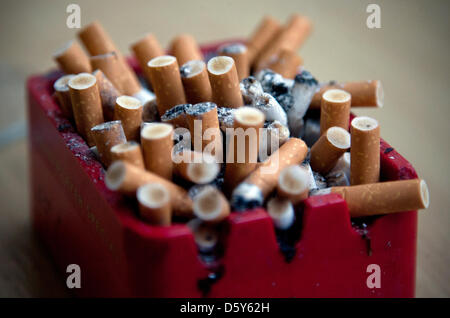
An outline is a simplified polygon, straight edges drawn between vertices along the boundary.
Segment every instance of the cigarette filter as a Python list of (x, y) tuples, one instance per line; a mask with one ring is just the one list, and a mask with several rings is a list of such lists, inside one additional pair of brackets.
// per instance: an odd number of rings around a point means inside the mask
[(161, 116), (161, 121), (172, 125), (176, 128), (181, 127), (188, 127), (187, 123), (186, 114), (186, 109), (192, 105), (190, 104), (181, 104), (173, 107), (165, 112), (163, 116)]
[(141, 217), (148, 222), (153, 225), (166, 226), (170, 226), (171, 222), (171, 212), (170, 195), (168, 190), (163, 184), (159, 183), (148, 183), (139, 187), (137, 191), (136, 195), (139, 205), (139, 209)]
[[(153, 34), (149, 33), (144, 37), (130, 46), (132, 50), (137, 59), (142, 71), (145, 73), (148, 72), (147, 64), (151, 60), (156, 57), (164, 55), (164, 51), (156, 38)], [(146, 78), (149, 79), (149, 74), (146, 74)]]
[(307, 17), (301, 16), (297, 14), (292, 16), (288, 23), (270, 43), (264, 48), (256, 62), (256, 69), (260, 70), (267, 67), (271, 60), (276, 59), (282, 49), (287, 49), (295, 52), (303, 43), (311, 31), (311, 22)]
[(212, 101), (212, 93), (207, 71), (206, 68), (206, 64), (201, 60), (192, 60), (185, 63), (180, 69), (181, 77), (187, 102), (193, 104), (204, 102)]
[(194, 215), (203, 221), (207, 223), (213, 224), (218, 223), (224, 220), (230, 213), (230, 207), (228, 202), (224, 195), (218, 190), (212, 186), (207, 186), (202, 189), (193, 199), (193, 205)]
[(321, 194), (328, 192), (340, 194), (346, 200), (351, 217), (361, 217), (373, 215), (394, 213), (397, 212), (424, 209), (428, 208), (429, 204), (429, 193), (427, 185), (425, 181), (420, 179), (411, 179), (409, 180), (404, 180), (384, 182), (351, 186), (338, 187), (334, 187), (322, 190)]
[(80, 46), (76, 41), (70, 41), (57, 51), (53, 56), (55, 60), (61, 69), (67, 74), (90, 73), (91, 69), (89, 58)]
[(267, 67), (277, 73), (282, 75), (285, 78), (293, 79), (298, 72), (300, 67), (303, 63), (302, 58), (294, 51), (286, 49), (282, 49), (278, 55), (278, 56), (273, 62), (269, 63)]
[(194, 60), (203, 60), (204, 58), (193, 36), (189, 34), (181, 34), (174, 38), (171, 43), (170, 47), (170, 51), (172, 55), (176, 57), (179, 65), (182, 65), (189, 61)]
[(192, 201), (185, 190), (181, 187), (155, 174), (140, 168), (127, 162), (121, 161), (115, 161), (108, 169), (105, 176), (105, 185), (111, 190), (120, 192), (130, 196), (135, 196), (138, 188), (143, 185), (149, 183), (160, 183), (169, 191), (172, 209), (175, 215), (188, 217), (192, 216)]
[(327, 85), (322, 85), (321, 89), (314, 96), (311, 102), (310, 107), (312, 109), (316, 108), (320, 108), (322, 96), (324, 92), (330, 89), (341, 89), (347, 91), (352, 97), (351, 103), (351, 107), (382, 107), (384, 102), (384, 92), (381, 81), (377, 80), (370, 80), (366, 81), (361, 81)]
[(149, 80), (151, 82), (157, 101), (157, 105), (160, 116), (164, 115), (165, 112), (174, 106), (181, 104), (185, 104), (186, 102), (178, 65), (176, 58), (172, 56), (165, 55), (154, 58), (147, 63), (148, 68)]
[(310, 163), (313, 170), (322, 174), (325, 175), (334, 167), (339, 159), (350, 147), (350, 135), (347, 130), (340, 127), (330, 127), (311, 148)]
[(256, 168), (259, 149), (259, 133), (264, 124), (265, 118), (264, 114), (256, 108), (244, 106), (237, 109), (234, 113), (234, 134), (230, 137), (234, 138), (232, 143), (233, 149), (229, 143), (228, 148), (225, 172), (225, 190), (229, 193), (251, 173)]
[(91, 128), (101, 123), (104, 121), (103, 117), (101, 100), (95, 76), (88, 73), (81, 73), (70, 79), (68, 84), (70, 92), (72, 107), (77, 130), (84, 139), (85, 139), (89, 146), (95, 145), (95, 142), (91, 134)]
[(150, 123), (145, 125), (141, 132), (141, 141), (146, 169), (166, 179), (171, 180), (173, 167), (172, 157), (173, 139), (173, 125), (162, 123)]
[(217, 52), (219, 55), (232, 57), (235, 63), (238, 75), (239, 81), (249, 76), (250, 66), (248, 56), (248, 51), (246, 46), (240, 43), (229, 43), (231, 44), (226, 44), (220, 47)]
[(102, 103), (102, 107), (105, 120), (112, 120), (114, 117), (114, 109), (117, 97), (119, 97), (120, 93), (108, 78), (104, 74), (102, 71), (97, 69), (92, 74), (96, 77)]
[(375, 183), (379, 181), (380, 171), (380, 130), (378, 122), (372, 118), (364, 116), (360, 116), (353, 119), (351, 126), (351, 141), (352, 145), (350, 151), (351, 158), (350, 173), (350, 184), (354, 185), (371, 183)]
[(110, 151), (112, 162), (120, 160), (127, 162), (136, 166), (142, 169), (145, 169), (145, 166), (143, 158), (142, 150), (140, 144), (134, 141), (129, 141), (124, 143), (118, 144), (111, 147)]
[(288, 199), (284, 198), (274, 197), (269, 200), (267, 204), (267, 211), (270, 217), (271, 217), (276, 228), (282, 230), (286, 230), (291, 227), (294, 222), (295, 218), (293, 203)]
[(207, 65), (207, 68), (212, 90), (212, 100), (220, 107), (224, 107), (237, 108), (243, 105), (243, 100), (239, 84), (239, 80), (235, 64), (233, 59), (227, 56), (218, 56), (210, 59)]
[(100, 161), (107, 167), (112, 163), (111, 147), (115, 145), (121, 144), (126, 142), (126, 138), (124, 132), (121, 121), (117, 120), (103, 123), (95, 126), (91, 129), (91, 133), (95, 143), (99, 156)]
[(114, 119), (122, 121), (122, 124), (127, 140), (131, 140), (138, 141), (140, 134), (140, 125), (141, 127), (143, 109), (142, 104), (139, 100), (133, 97), (124, 95), (116, 98), (116, 105), (114, 111)]
[(334, 168), (326, 175), (327, 183), (328, 187), (339, 186), (350, 186), (350, 152), (345, 152), (339, 159), (336, 164)]
[(195, 219), (190, 220), (186, 225), (190, 228), (194, 236), (195, 242), (200, 252), (204, 253), (208, 253), (212, 252), (217, 245), (219, 238), (219, 234), (215, 227), (209, 224), (208, 224), (197, 218), (193, 218)]
[(204, 154), (200, 152), (197, 152), (186, 149), (184, 149), (177, 155), (184, 159), (174, 163), (174, 173), (179, 176), (193, 183), (200, 184), (204, 184), (212, 182), (217, 176), (220, 171), (220, 165), (216, 162), (214, 157), (208, 154)]
[(351, 95), (345, 91), (337, 89), (333, 89), (325, 92), (322, 97), (321, 108), (320, 120), (321, 136), (331, 127), (341, 127), (348, 131), (350, 114)]
[(98, 21), (95, 21), (90, 24), (84, 27), (78, 34), (79, 38), (83, 43), (89, 53), (93, 56), (98, 55), (105, 54), (109, 52), (119, 52), (117, 48), (110, 37), (106, 32), (103, 27)]
[(277, 195), (282, 198), (285, 198), (294, 204), (294, 205), (308, 198), (309, 190), (309, 174), (307, 170), (303, 167), (297, 165), (293, 165), (287, 167), (282, 170), (278, 179), (277, 191)]
[[(223, 152), (222, 145), (222, 141), (216, 104), (211, 102), (206, 102), (204, 103), (199, 103), (186, 108), (186, 114), (188, 126), (191, 134), (191, 139), (195, 151), (205, 151), (219, 158), (222, 158)], [(196, 128), (196, 121), (201, 121), (201, 127)], [(210, 144), (214, 145), (214, 149), (205, 148)], [(212, 136), (205, 136), (209, 133)]]
[(306, 157), (308, 149), (305, 143), (300, 138), (290, 138), (276, 151), (266, 160), (257, 167), (233, 192), (231, 200), (233, 208), (238, 211), (244, 210), (258, 206), (262, 206), (264, 199), (274, 190), (277, 185), (279, 176), (281, 172), (285, 167), (301, 163)]
[(247, 43), (249, 59), (249, 63), (252, 64), (266, 45), (271, 42), (278, 33), (280, 31), (281, 27), (277, 20), (267, 15), (260, 23), (249, 39)]
[(73, 119), (73, 113), (70, 94), (68, 82), (76, 75), (70, 74), (60, 77), (54, 84), (55, 94), (58, 100), (63, 116), (69, 119)]

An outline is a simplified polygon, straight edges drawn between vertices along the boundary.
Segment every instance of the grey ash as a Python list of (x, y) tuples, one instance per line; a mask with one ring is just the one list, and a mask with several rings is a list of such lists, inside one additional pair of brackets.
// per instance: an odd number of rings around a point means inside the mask
[(226, 54), (238, 54), (246, 51), (246, 46), (240, 43), (229, 43), (231, 44), (227, 44), (219, 48), (219, 53)]
[(113, 126), (120, 125), (121, 125), (121, 121), (119, 120), (115, 120), (117, 121), (113, 121), (105, 122), (101, 124), (95, 126), (90, 129), (93, 131), (97, 131), (110, 130)]
[(186, 114), (193, 116), (196, 116), (201, 115), (207, 113), (215, 108), (217, 108), (217, 106), (215, 103), (211, 102), (201, 102), (203, 103), (198, 103), (194, 105), (189, 105), (191, 106), (186, 107)]
[(193, 105), (189, 104), (179, 104), (181, 105), (177, 105), (166, 111), (164, 115), (161, 118), (162, 121), (166, 121), (171, 120), (185, 113), (187, 108), (191, 107)]
[(309, 85), (310, 86), (314, 86), (318, 85), (318, 82), (312, 75), (309, 71), (303, 70), (301, 73), (296, 75), (295, 80), (296, 83)]

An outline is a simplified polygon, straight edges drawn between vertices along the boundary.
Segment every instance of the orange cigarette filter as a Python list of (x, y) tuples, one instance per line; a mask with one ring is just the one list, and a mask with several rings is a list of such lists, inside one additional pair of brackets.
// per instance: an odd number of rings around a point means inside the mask
[(377, 80), (369, 80), (367, 81), (362, 81), (342, 83), (341, 84), (327, 85), (321, 87), (320, 91), (314, 95), (309, 107), (310, 109), (320, 108), (323, 93), (330, 89), (341, 89), (347, 91), (352, 97), (351, 103), (351, 107), (383, 107), (384, 99), (384, 92), (381, 81)]
[(220, 107), (239, 108), (244, 104), (242, 95), (240, 89), (239, 80), (235, 64), (233, 59), (227, 56), (216, 56), (208, 61), (207, 68), (212, 90), (212, 100)]
[(139, 141), (142, 118), (143, 109), (142, 102), (134, 97), (124, 95), (116, 98), (116, 104), (114, 110), (114, 119), (122, 121), (122, 125), (125, 133), (126, 139), (129, 140)]
[(234, 188), (240, 183), (252, 172), (256, 169), (259, 149), (259, 133), (264, 124), (265, 118), (265, 114), (256, 108), (244, 106), (238, 109), (234, 113), (234, 128), (233, 143), (228, 145), (227, 159), (224, 179), (226, 192), (231, 193)]
[[(156, 57), (164, 55), (164, 51), (156, 38), (153, 34), (148, 34), (138, 41), (132, 44), (131, 48), (133, 52), (136, 57), (141, 68), (144, 73), (148, 71), (147, 65), (149, 61)], [(149, 78), (148, 73), (146, 76), (147, 80)]]
[(91, 69), (89, 58), (80, 46), (76, 41), (71, 41), (66, 44), (59, 50), (53, 56), (55, 60), (61, 69), (67, 74), (90, 73)]
[(103, 116), (101, 100), (97, 84), (96, 77), (88, 73), (81, 73), (70, 79), (68, 84), (70, 92), (72, 107), (77, 130), (84, 139), (85, 139), (89, 146), (95, 146), (95, 141), (91, 133), (91, 128), (99, 124), (103, 123), (104, 119)]
[(194, 197), (193, 201), (193, 205), (194, 215), (196, 216), (204, 222), (210, 224), (216, 224), (222, 221), (229, 216), (230, 212), (230, 206), (226, 198), (219, 190), (212, 186), (206, 186)]
[(186, 103), (186, 101), (182, 83), (178, 64), (176, 58), (173, 56), (165, 55), (154, 58), (147, 63), (149, 79), (152, 85), (157, 101), (157, 106), (160, 116), (164, 115), (166, 111), (177, 105)]
[(321, 135), (325, 133), (329, 128), (334, 127), (341, 127), (348, 131), (350, 115), (351, 96), (348, 92), (341, 90), (337, 89), (333, 89), (327, 91), (323, 94), (321, 103), (320, 124), (320, 131)]
[(212, 92), (206, 68), (206, 64), (201, 60), (192, 60), (187, 62), (180, 68), (180, 72), (186, 98), (187, 102), (193, 104), (204, 102), (212, 101)]
[(117, 88), (120, 93), (128, 95), (133, 95), (140, 91), (141, 87), (137, 78), (135, 74), (128, 71), (121, 57), (117, 53), (113, 52), (108, 53), (94, 56), (90, 57), (92, 68), (101, 70), (113, 84)]
[(380, 173), (380, 130), (378, 122), (372, 118), (364, 116), (360, 116), (353, 119), (351, 126), (351, 143), (352, 143), (350, 151), (350, 184), (353, 185), (375, 183), (379, 181)]
[(279, 22), (270, 16), (265, 16), (253, 33), (247, 42), (249, 63), (253, 65), (253, 61), (257, 58), (260, 53), (275, 37), (281, 29)]
[(97, 69), (92, 73), (96, 78), (99, 89), (104, 117), (108, 121), (113, 120), (114, 116), (114, 111), (116, 100), (121, 94), (119, 92), (109, 79), (105, 75), (102, 71)]
[(182, 65), (189, 61), (194, 60), (205, 60), (198, 45), (193, 36), (189, 34), (181, 34), (173, 39), (170, 45), (170, 51), (173, 56), (175, 56), (179, 65)]
[(346, 130), (340, 127), (330, 127), (318, 140), (311, 148), (310, 155), (310, 162), (311, 168), (315, 171), (325, 175), (334, 167), (339, 159), (350, 147), (350, 133)]
[(108, 169), (105, 176), (105, 183), (110, 190), (117, 191), (130, 196), (135, 196), (138, 188), (143, 185), (149, 183), (159, 183), (166, 187), (169, 192), (171, 204), (174, 215), (186, 217), (190, 217), (193, 216), (192, 201), (186, 190), (170, 181), (150, 172), (140, 168), (130, 163), (122, 161), (115, 161)]
[(144, 163), (142, 150), (140, 144), (134, 141), (129, 141), (124, 143), (118, 144), (111, 147), (110, 151), (112, 162), (120, 160), (127, 162), (136, 166), (142, 169), (145, 169), (145, 165)]
[(278, 179), (277, 190), (277, 195), (282, 198), (285, 198), (292, 202), (294, 205), (308, 198), (309, 193), (309, 189), (308, 185), (309, 175), (307, 170), (303, 167), (296, 165), (292, 165), (285, 168), (281, 171)]
[(287, 49), (293, 51), (297, 51), (310, 33), (312, 28), (312, 25), (310, 21), (307, 17), (296, 14), (291, 17), (291, 18), (287, 24), (279, 33), (274, 40), (267, 44), (267, 45), (261, 53), (256, 62), (256, 69), (259, 70), (267, 67), (268, 63), (273, 59), (276, 58), (282, 49)]
[(193, 151), (185, 149), (178, 154), (183, 160), (174, 163), (174, 173), (179, 176), (193, 183), (200, 184), (205, 184), (213, 181), (217, 176), (220, 170), (220, 165), (216, 162), (214, 157), (208, 154), (204, 154), (200, 152)]
[(351, 186), (335, 187), (331, 188), (331, 192), (339, 194), (346, 200), (351, 217), (360, 217), (383, 214), (422, 209), (428, 208), (429, 204), (429, 193), (427, 185), (425, 181), (420, 179), (412, 179), (410, 180), (404, 180), (384, 182)]
[(238, 75), (239, 81), (249, 76), (250, 68), (249, 60), (248, 55), (248, 51), (246, 46), (240, 43), (232, 43), (230, 44), (226, 44), (222, 46), (218, 49), (218, 55), (227, 56), (232, 57), (235, 63)]
[(300, 164), (306, 157), (308, 149), (304, 141), (298, 138), (291, 138), (287, 141), (264, 162), (258, 165), (258, 166), (243, 182), (257, 186), (260, 189), (263, 196), (265, 198), (276, 188), (281, 171), (285, 168), (291, 165)]
[(282, 49), (279, 54), (277, 58), (273, 62), (268, 64), (267, 68), (271, 69), (275, 72), (281, 74), (283, 77), (293, 79), (298, 72), (299, 68), (303, 63), (302, 58), (295, 52), (291, 50), (286, 49)]
[(160, 226), (170, 226), (172, 213), (171, 214), (170, 194), (167, 188), (162, 183), (147, 183), (147, 184), (140, 186), (137, 191), (136, 195), (139, 205), (139, 209), (141, 217), (150, 224)]
[(98, 151), (99, 158), (104, 166), (108, 167), (112, 162), (111, 148), (115, 145), (121, 144), (126, 142), (126, 138), (124, 132), (121, 121), (117, 120), (103, 123), (95, 126), (91, 129), (91, 133)]
[[(219, 120), (218, 121), (217, 104), (210, 102), (199, 103), (186, 108), (186, 117), (191, 136), (192, 145), (196, 151), (204, 151), (208, 152), (206, 148), (209, 144), (213, 143), (214, 147), (210, 152), (211, 155), (216, 155), (220, 158), (222, 158), (222, 141)], [(205, 132), (212, 133), (212, 135), (208, 139)], [(198, 125), (201, 124), (201, 130), (199, 126), (196, 130), (196, 120)]]
[(173, 125), (162, 123), (147, 123), (141, 131), (141, 141), (146, 169), (168, 180), (172, 180), (173, 164), (172, 158), (173, 138)]
[(73, 113), (70, 94), (68, 82), (76, 75), (70, 74), (60, 77), (54, 84), (54, 88), (56, 97), (59, 103), (63, 116), (69, 119), (73, 119)]

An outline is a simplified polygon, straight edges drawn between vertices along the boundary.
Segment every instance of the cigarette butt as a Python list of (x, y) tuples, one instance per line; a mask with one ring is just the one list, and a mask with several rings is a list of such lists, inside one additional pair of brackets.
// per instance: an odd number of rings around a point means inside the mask
[[(206, 152), (221, 159), (223, 154), (221, 134), (216, 104), (211, 102), (206, 102), (204, 103), (199, 103), (186, 108), (186, 116), (187, 122), (191, 135), (191, 139), (194, 150), (199, 151)], [(196, 121), (201, 121), (198, 125), (201, 123), (201, 127), (195, 129), (196, 125)], [(212, 144), (214, 147), (210, 151), (208, 145)], [(210, 138), (206, 138), (208, 133), (211, 134)]]
[(222, 221), (227, 218), (230, 213), (230, 207), (228, 202), (224, 195), (218, 190), (212, 186), (207, 186), (200, 191), (193, 199), (193, 207), (194, 215), (203, 221), (207, 223), (213, 224), (218, 223)]
[(251, 65), (257, 57), (267, 44), (271, 42), (281, 29), (279, 22), (270, 16), (265, 16), (253, 33), (249, 39), (247, 43), (248, 50), (249, 54), (249, 62)]
[(105, 176), (105, 185), (111, 190), (120, 192), (130, 196), (135, 196), (138, 188), (143, 185), (149, 183), (159, 183), (166, 187), (170, 195), (172, 209), (175, 215), (180, 216), (188, 217), (192, 216), (192, 201), (185, 190), (181, 187), (155, 174), (140, 168), (127, 162), (121, 161), (115, 161), (108, 169)]
[(92, 56), (104, 54), (115, 51), (115, 52), (119, 52), (117, 48), (110, 37), (106, 32), (103, 27), (98, 21), (94, 21), (88, 25), (83, 28), (78, 34), (79, 38), (83, 43), (87, 50)]
[(232, 57), (235, 63), (238, 75), (239, 81), (249, 76), (250, 68), (249, 60), (248, 55), (248, 51), (246, 46), (240, 43), (232, 43), (221, 46), (218, 50), (218, 55), (227, 56)]
[[(138, 41), (131, 45), (131, 48), (141, 68), (144, 73), (148, 71), (147, 65), (150, 60), (156, 57), (164, 55), (164, 51), (156, 38), (153, 34), (148, 34)], [(146, 77), (148, 80), (149, 76), (147, 73)]]
[(265, 116), (261, 111), (252, 107), (242, 106), (234, 112), (234, 126), (233, 142), (228, 145), (228, 149), (225, 172), (225, 188), (227, 193), (231, 193), (233, 189), (247, 177), (256, 168), (259, 149), (259, 130), (264, 126)]
[(114, 111), (114, 119), (122, 121), (122, 124), (127, 140), (131, 140), (138, 141), (140, 134), (140, 128), (142, 120), (142, 114), (143, 110), (142, 103), (137, 99), (133, 97), (124, 95), (116, 98), (116, 105)]
[(168, 190), (163, 184), (159, 183), (147, 183), (147, 184), (140, 186), (137, 191), (136, 196), (139, 203), (139, 209), (141, 217), (148, 222), (153, 225), (164, 226), (171, 226), (171, 212), (170, 195)]
[(112, 163), (111, 147), (115, 145), (121, 144), (126, 142), (126, 138), (124, 132), (120, 119), (115, 121), (106, 122), (95, 126), (91, 129), (91, 133), (98, 152), (100, 161), (107, 167)]
[(282, 49), (279, 54), (276, 60), (271, 63), (269, 63), (267, 67), (277, 73), (281, 75), (285, 78), (293, 79), (298, 72), (300, 67), (303, 63), (302, 58), (294, 51), (286, 49)]
[(143, 122), (149, 122), (160, 121), (160, 116), (157, 108), (156, 99), (153, 99), (143, 105), (143, 116), (142, 118)]
[(327, 183), (328, 187), (337, 186), (350, 186), (350, 152), (345, 152), (338, 160), (334, 168), (326, 175)]
[(103, 54), (99, 55), (91, 56), (90, 60), (93, 69), (98, 69), (102, 71), (106, 76), (113, 84), (121, 94), (132, 95), (138, 93), (141, 89), (139, 82), (134, 72), (130, 70), (127, 64), (125, 64), (124, 59), (119, 56), (116, 52), (110, 52)]
[(352, 97), (351, 103), (351, 107), (383, 107), (384, 101), (384, 92), (381, 81), (377, 80), (370, 80), (366, 81), (362, 81), (342, 83), (341, 84), (327, 85), (322, 86), (320, 90), (314, 95), (309, 107), (312, 109), (320, 108), (322, 96), (324, 92), (330, 89), (341, 89), (347, 91)]
[(330, 127), (311, 148), (310, 163), (313, 170), (322, 174), (325, 175), (334, 167), (339, 159), (350, 147), (350, 135), (348, 131), (340, 127)]
[(146, 169), (160, 176), (169, 180), (172, 180), (173, 163), (172, 159), (173, 137), (173, 125), (162, 123), (150, 123), (145, 125), (141, 132), (141, 141)]
[(112, 83), (105, 75), (102, 71), (97, 69), (92, 73), (96, 78), (99, 89), (104, 117), (108, 121), (113, 120), (114, 116), (114, 109), (117, 97), (119, 97), (120, 93)]
[(157, 101), (157, 105), (160, 116), (164, 115), (166, 111), (177, 105), (186, 103), (185, 97), (178, 64), (176, 58), (168, 55), (164, 55), (155, 58), (149, 61), (147, 65), (148, 69), (149, 79), (152, 85)]
[(297, 165), (293, 165), (285, 168), (281, 171), (278, 179), (277, 192), (279, 197), (288, 199), (294, 205), (304, 200), (308, 197), (309, 191), (309, 175), (308, 170), (303, 167)]
[(266, 160), (262, 163), (258, 165), (256, 169), (240, 184), (234, 189), (231, 199), (233, 209), (240, 211), (259, 206), (262, 206), (264, 199), (276, 188), (281, 171), (287, 166), (299, 164), (305, 159), (308, 149), (305, 143), (300, 138), (290, 138), (276, 151)]
[(243, 98), (240, 89), (239, 80), (235, 64), (233, 59), (227, 56), (218, 56), (210, 59), (207, 65), (208, 74), (212, 90), (212, 100), (220, 107), (238, 108), (243, 105)]
[(71, 100), (68, 82), (76, 75), (70, 74), (69, 75), (65, 75), (61, 77), (54, 83), (54, 87), (55, 93), (59, 103), (63, 116), (69, 119), (73, 119), (73, 113)]
[(95, 145), (95, 142), (91, 134), (91, 128), (101, 123), (104, 121), (103, 117), (101, 100), (97, 83), (96, 77), (88, 73), (81, 73), (70, 79), (68, 84), (70, 92), (72, 107), (77, 130), (84, 139), (85, 139), (89, 146)]
[(203, 102), (207, 102), (212, 100), (212, 92), (206, 68), (206, 64), (200, 60), (193, 60), (185, 63), (180, 69), (181, 77), (187, 102), (193, 104)]
[(410, 180), (404, 180), (384, 182), (351, 186), (337, 187), (332, 187), (330, 192), (340, 194), (346, 200), (351, 217), (359, 217), (382, 214), (386, 214), (404, 211), (423, 209), (429, 208), (429, 193), (427, 185), (425, 181), (420, 179), (412, 179)]
[(113, 146), (110, 150), (112, 162), (120, 160), (127, 162), (136, 166), (140, 168), (145, 169), (145, 165), (144, 163), (142, 150), (140, 144), (134, 141), (129, 141), (124, 143), (118, 144)]
[(198, 248), (201, 253), (208, 253), (212, 252), (217, 245), (219, 240), (219, 234), (215, 227), (209, 224), (208, 224), (197, 218), (193, 218), (195, 219), (190, 220), (186, 225), (190, 228), (193, 233), (195, 242)]
[(200, 49), (193, 36), (189, 34), (181, 34), (173, 39), (170, 45), (170, 51), (172, 55), (176, 57), (179, 65), (182, 65), (189, 61), (194, 60), (203, 60), (204, 58), (202, 53), (201, 53)]
[(348, 92), (341, 90), (337, 89), (333, 89), (327, 91), (323, 94), (321, 103), (320, 124), (320, 130), (322, 135), (331, 127), (341, 127), (346, 130), (348, 130), (349, 124), (350, 112), (351, 96)]
[(286, 230), (291, 227), (294, 222), (295, 218), (293, 203), (288, 199), (284, 198), (274, 197), (269, 200), (267, 204), (267, 211), (270, 217), (271, 217), (276, 228), (282, 230)]
[(75, 41), (71, 41), (66, 44), (53, 55), (54, 59), (62, 70), (67, 74), (90, 73), (91, 69), (89, 58), (78, 43)]
[(200, 184), (204, 184), (212, 182), (217, 176), (220, 170), (220, 165), (216, 162), (214, 157), (208, 154), (184, 149), (178, 155), (181, 160), (174, 163), (174, 173), (179, 176), (193, 183)]
[(290, 19), (287, 24), (279, 33), (262, 51), (255, 64), (257, 71), (267, 67), (267, 65), (271, 60), (276, 59), (282, 49), (287, 49), (295, 52), (303, 43), (311, 31), (312, 27), (310, 20), (306, 17), (295, 14)]
[(186, 109), (192, 105), (190, 104), (181, 104), (173, 107), (165, 112), (163, 116), (161, 116), (161, 121), (165, 123), (173, 125), (174, 128), (183, 127), (188, 127), (186, 116)]
[(372, 183), (378, 182), (380, 175), (380, 130), (378, 122), (372, 118), (364, 116), (360, 116), (353, 119), (351, 126), (351, 141), (352, 145), (350, 151), (351, 160), (350, 169), (350, 184), (354, 185)]

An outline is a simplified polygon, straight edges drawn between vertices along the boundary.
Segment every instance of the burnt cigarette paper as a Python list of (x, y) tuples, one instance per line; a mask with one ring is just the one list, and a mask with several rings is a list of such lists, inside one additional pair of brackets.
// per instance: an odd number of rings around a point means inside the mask
[(339, 159), (336, 164), (334, 168), (325, 176), (327, 183), (327, 187), (342, 186), (346, 186), (350, 185), (350, 152), (345, 152)]
[(121, 121), (117, 120), (103, 123), (95, 126), (91, 129), (91, 134), (94, 140), (97, 150), (99, 154), (100, 161), (107, 167), (111, 164), (112, 160), (110, 149), (115, 145), (127, 142), (126, 138)]
[(238, 73), (239, 81), (249, 76), (250, 67), (247, 47), (241, 43), (229, 43), (219, 47), (218, 51), (218, 55), (229, 56), (235, 61), (236, 67)]

